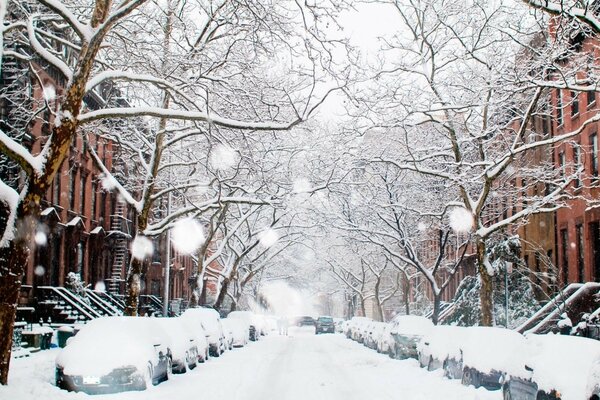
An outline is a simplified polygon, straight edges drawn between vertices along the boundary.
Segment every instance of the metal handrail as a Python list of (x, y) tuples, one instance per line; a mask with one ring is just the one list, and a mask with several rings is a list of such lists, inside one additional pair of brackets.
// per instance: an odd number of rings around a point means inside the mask
[(64, 301), (74, 308), (84, 316), (90, 320), (101, 316), (98, 312), (86, 304), (82, 302), (66, 289), (49, 286), (40, 286), (36, 289), (50, 291), (57, 295)]

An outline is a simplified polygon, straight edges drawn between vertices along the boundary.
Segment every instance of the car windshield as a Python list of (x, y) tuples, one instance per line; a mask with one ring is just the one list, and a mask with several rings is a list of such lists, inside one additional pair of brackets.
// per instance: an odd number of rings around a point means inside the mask
[(333, 323), (333, 318), (329, 317), (321, 317), (317, 320), (320, 322), (325, 323)]

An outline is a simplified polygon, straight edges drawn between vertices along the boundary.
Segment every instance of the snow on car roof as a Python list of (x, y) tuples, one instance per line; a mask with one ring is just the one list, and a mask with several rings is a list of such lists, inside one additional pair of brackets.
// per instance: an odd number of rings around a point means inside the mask
[(466, 327), (443, 325), (439, 325), (434, 327), (431, 331), (426, 334), (418, 345), (418, 350), (421, 351), (424, 347), (426, 343), (430, 355), (434, 358), (440, 360), (444, 360), (447, 358), (459, 359), (461, 351), (460, 347), (462, 342), (464, 341), (469, 331)]
[(504, 328), (494, 327), (470, 327), (468, 334), (461, 346), (463, 354), (463, 365), (475, 368), (484, 373), (488, 373), (493, 370), (502, 371), (512, 374), (516, 374), (524, 370), (527, 350), (525, 337), (516, 331)]
[(391, 332), (394, 334), (423, 335), (429, 332), (434, 326), (432, 322), (427, 318), (421, 316), (405, 315), (397, 316), (392, 320), (392, 327)]
[(164, 344), (166, 334), (161, 327), (154, 323), (152, 318), (136, 317), (103, 317), (91, 321), (81, 329), (79, 333), (70, 340), (68, 344), (57, 356), (56, 364), (64, 368), (64, 373), (68, 375), (80, 375), (99, 376), (104, 375), (116, 368), (128, 366), (134, 366), (142, 371), (146, 368), (148, 361), (155, 358), (154, 344)]
[(533, 378), (540, 389), (549, 392), (553, 389), (561, 393), (562, 400), (573, 400), (589, 398), (589, 393), (585, 393), (588, 381), (588, 371), (592, 370), (594, 364), (600, 360), (600, 342), (592, 339), (571, 336), (550, 334), (540, 335), (527, 334), (527, 341), (530, 346), (531, 356), (527, 365), (533, 369)]

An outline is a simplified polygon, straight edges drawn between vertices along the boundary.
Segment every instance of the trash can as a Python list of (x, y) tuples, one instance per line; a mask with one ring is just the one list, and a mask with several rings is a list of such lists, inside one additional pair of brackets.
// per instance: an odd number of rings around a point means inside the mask
[(66, 345), (68, 339), (74, 335), (74, 331), (73, 327), (69, 326), (63, 326), (58, 329), (57, 335), (58, 343), (58, 344), (60, 348), (64, 348)]
[(42, 350), (46, 350), (51, 348), (51, 345), (53, 333), (51, 332), (46, 332), (41, 335), (40, 349)]

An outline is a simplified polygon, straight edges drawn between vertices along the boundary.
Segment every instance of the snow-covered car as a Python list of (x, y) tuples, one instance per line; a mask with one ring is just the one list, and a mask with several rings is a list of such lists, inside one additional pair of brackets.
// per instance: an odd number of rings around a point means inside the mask
[(168, 340), (167, 345), (171, 351), (172, 359), (172, 369), (174, 373), (185, 373), (188, 369), (192, 369), (196, 367), (198, 360), (198, 350), (194, 333), (184, 323), (180, 318), (156, 318), (155, 322), (162, 327), (167, 334)]
[[(434, 370), (446, 366), (448, 369), (448, 360), (454, 360), (454, 363), (461, 358), (461, 344), (465, 339), (469, 331), (466, 327), (439, 325), (432, 328), (430, 332), (425, 335), (417, 345), (417, 349), (420, 365), (430, 370)], [(459, 372), (454, 372), (453, 375), (458, 375), (462, 378), (462, 364)]]
[(395, 343), (393, 351), (394, 357), (399, 359), (414, 358), (418, 358), (417, 345), (424, 335), (428, 334), (434, 326), (432, 322), (427, 318), (421, 316), (407, 315), (398, 315), (391, 322), (391, 334), (394, 339)]
[(231, 333), (232, 347), (243, 347), (248, 343), (249, 339), (249, 330), (248, 325), (243, 322), (242, 320), (234, 318), (225, 318), (221, 320), (225, 329)]
[(248, 328), (249, 336), (249, 340), (254, 341), (258, 340), (260, 336), (260, 326), (258, 326), (257, 322), (253, 313), (249, 311), (231, 311), (227, 316), (227, 318), (241, 320)]
[(201, 363), (205, 362), (209, 357), (209, 344), (207, 338), (207, 334), (203, 327), (196, 320), (192, 318), (188, 318), (178, 317), (179, 320), (186, 329), (191, 332), (194, 338), (196, 344), (197, 350), (198, 362)]
[(225, 338), (221, 324), (219, 312), (211, 308), (205, 308), (199, 307), (197, 308), (191, 308), (186, 310), (181, 316), (181, 318), (193, 320), (202, 325), (203, 328), (206, 333), (209, 346), (209, 353), (211, 356), (218, 357), (224, 352), (226, 347)]
[(383, 354), (387, 354), (391, 357), (393, 357), (393, 350), (395, 345), (395, 341), (391, 334), (391, 330), (392, 326), (388, 323), (385, 323), (377, 340), (377, 351)]
[(336, 333), (344, 333), (344, 324), (346, 321), (342, 318), (338, 318), (334, 317), (333, 320), (334, 320), (335, 330)]
[(56, 386), (71, 391), (80, 391), (88, 393), (110, 393), (131, 390), (143, 390), (152, 385), (166, 380), (170, 377), (172, 367), (171, 352), (167, 345), (169, 339), (165, 331), (153, 318), (131, 317), (102, 317), (91, 321), (80, 330), (77, 335), (69, 339), (67, 346), (58, 354), (56, 361)]
[(482, 386), (488, 389), (500, 389), (503, 376), (517, 373), (525, 368), (528, 351), (527, 344), (525, 337), (516, 331), (497, 327), (470, 327), (468, 334), (461, 345), (463, 370), (462, 379), (463, 385), (472, 385), (476, 388)]
[(378, 344), (378, 340), (386, 324), (382, 322), (378, 321), (374, 321), (367, 325), (365, 336), (363, 343), (366, 347), (371, 348), (369, 349), (377, 350)]
[(349, 334), (349, 338), (358, 342), (362, 343), (364, 339), (364, 336), (367, 325), (373, 321), (367, 317), (353, 317), (350, 321), (348, 325)]
[(549, 399), (575, 400), (580, 399), (598, 399), (600, 391), (600, 342), (587, 338), (553, 334), (539, 335), (527, 335), (528, 350), (527, 354), (526, 367), (518, 371), (513, 371), (506, 375), (503, 386), (504, 399)]
[(225, 346), (228, 350), (232, 350), (233, 348), (233, 334), (232, 330), (229, 325), (225, 322), (225, 319), (221, 319), (221, 324), (223, 329), (223, 333), (225, 338)]

